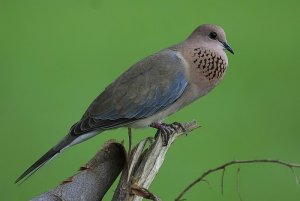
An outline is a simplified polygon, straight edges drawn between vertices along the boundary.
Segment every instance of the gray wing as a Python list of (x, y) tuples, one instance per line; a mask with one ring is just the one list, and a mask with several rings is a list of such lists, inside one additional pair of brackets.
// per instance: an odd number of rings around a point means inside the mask
[(95, 130), (100, 130), (113, 128), (128, 124), (137, 120), (140, 119), (146, 118), (160, 111), (174, 103), (183, 93), (188, 83), (185, 72), (184, 62), (177, 56), (176, 52), (169, 50), (165, 50), (163, 51), (148, 57), (134, 65), (110, 85), (93, 101), (80, 121), (73, 125), (71, 129), (71, 134), (80, 135)]

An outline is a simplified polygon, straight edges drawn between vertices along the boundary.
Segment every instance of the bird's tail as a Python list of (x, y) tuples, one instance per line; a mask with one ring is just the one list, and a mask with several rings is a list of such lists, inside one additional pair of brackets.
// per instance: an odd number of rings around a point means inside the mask
[(40, 168), (57, 155), (64, 149), (72, 145), (77, 137), (69, 134), (55, 146), (53, 147), (47, 152), (39, 159), (25, 171), (19, 176), (15, 182), (16, 183), (20, 182), (20, 181), (24, 182), (27, 179), (33, 174)]

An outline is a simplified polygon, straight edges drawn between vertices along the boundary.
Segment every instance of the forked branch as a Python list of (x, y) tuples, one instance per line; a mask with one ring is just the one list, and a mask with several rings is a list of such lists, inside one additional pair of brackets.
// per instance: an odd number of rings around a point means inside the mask
[(222, 172), (221, 185), (221, 191), (223, 194), (223, 183), (225, 171), (227, 167), (234, 165), (241, 164), (260, 163), (271, 163), (283, 166), (290, 168), (295, 178), (297, 185), (299, 184), (297, 175), (295, 174), (294, 169), (295, 168), (300, 168), (300, 164), (291, 163), (279, 160), (265, 159), (258, 159), (256, 160), (235, 160), (231, 161), (212, 169), (210, 169), (205, 172), (199, 177), (187, 186), (178, 196), (175, 200), (175, 201), (179, 201), (183, 200), (182, 197), (194, 186), (198, 183), (205, 180), (204, 179), (204, 178), (213, 173), (219, 171), (224, 171)]

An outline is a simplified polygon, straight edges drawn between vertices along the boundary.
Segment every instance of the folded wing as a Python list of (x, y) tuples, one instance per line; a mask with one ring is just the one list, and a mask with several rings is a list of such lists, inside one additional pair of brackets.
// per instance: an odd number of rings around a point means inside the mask
[(133, 66), (110, 85), (93, 101), (80, 121), (75, 124), (71, 130), (71, 134), (80, 135), (94, 130), (101, 129), (99, 130), (109, 129), (125, 125), (140, 119), (146, 118), (164, 109), (174, 103), (183, 93), (188, 83), (186, 78), (184, 62), (178, 57), (177, 53), (171, 50), (165, 50), (163, 51), (148, 57)]

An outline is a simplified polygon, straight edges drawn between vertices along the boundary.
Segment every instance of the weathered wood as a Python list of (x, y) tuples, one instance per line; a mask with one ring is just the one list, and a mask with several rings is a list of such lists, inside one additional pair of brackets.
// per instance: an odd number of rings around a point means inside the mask
[(121, 172), (126, 163), (126, 153), (124, 148), (122, 144), (116, 142), (111, 140), (105, 144), (101, 150), (87, 163), (85, 167), (82, 167), (78, 173), (64, 181), (64, 182), (55, 188), (39, 196), (32, 199), (34, 201), (98, 201), (102, 199), (107, 191)]
[[(184, 129), (178, 127), (177, 131), (173, 130), (170, 136), (167, 146), (164, 146), (160, 135), (151, 143), (151, 139), (147, 138), (141, 141), (133, 150), (131, 154), (130, 161), (128, 166), (129, 170), (123, 171), (117, 190), (116, 190), (112, 201), (141, 201), (143, 197), (131, 195), (136, 191), (132, 191), (131, 187), (132, 185), (137, 186), (144, 190), (148, 189), (155, 177), (164, 161), (166, 154), (168, 150), (172, 144), (178, 137), (191, 131), (199, 127), (197, 123), (194, 121), (187, 123), (183, 123), (182, 125)], [(150, 197), (147, 199), (158, 200), (160, 199), (158, 197), (148, 192)], [(147, 143), (149, 144), (147, 147)], [(144, 194), (147, 195), (147, 193)]]
[(107, 191), (118, 176), (121, 171), (123, 170), (118, 186), (115, 191), (112, 201), (139, 201), (145, 198), (157, 201), (159, 201), (159, 198), (147, 190), (154, 179), (164, 161), (167, 152), (171, 145), (178, 137), (191, 131), (199, 127), (195, 121), (182, 124), (183, 128), (179, 127), (175, 130), (173, 129), (169, 137), (168, 143), (167, 147), (163, 145), (162, 138), (159, 133), (156, 138), (148, 138), (144, 139), (134, 147), (130, 154), (130, 159), (127, 158), (128, 154), (127, 154), (123, 145), (114, 141), (107, 142), (99, 152), (87, 163), (86, 167), (81, 168), (79, 172), (52, 190), (32, 199), (34, 201), (90, 201), (98, 201), (102, 199)]

